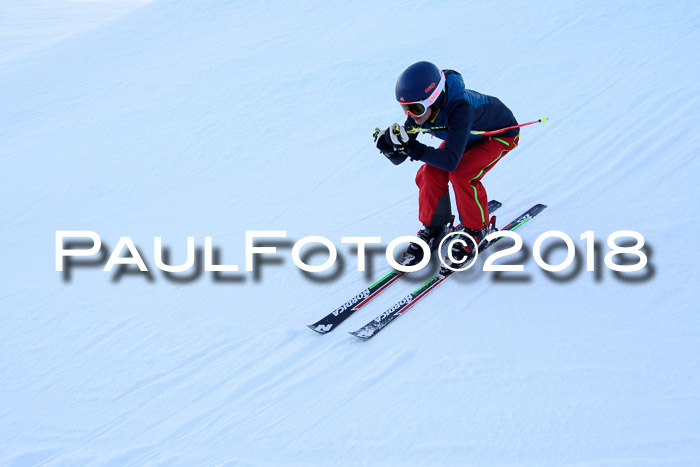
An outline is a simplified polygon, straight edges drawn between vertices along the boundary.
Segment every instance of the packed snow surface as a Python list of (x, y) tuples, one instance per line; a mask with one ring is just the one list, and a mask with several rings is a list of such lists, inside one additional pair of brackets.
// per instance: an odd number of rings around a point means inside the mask
[[(4, 2), (0, 8), (0, 179), (3, 262), (0, 301), (0, 463), (12, 465), (213, 465), (462, 465), (519, 464), (700, 465), (700, 329), (697, 233), (700, 229), (699, 84), (700, 4), (696, 1), (411, 2), (235, 2), (220, 0), (156, 0), (152, 2), (75, 2), (67, 1)], [(306, 328), (388, 271), (381, 249), (371, 257), (367, 273), (357, 272), (357, 258), (342, 236), (381, 236), (382, 244), (417, 231), (416, 161), (393, 166), (373, 147), (372, 130), (404, 119), (393, 96), (395, 79), (406, 66), (421, 59), (461, 72), (469, 88), (501, 98), (522, 123), (546, 115), (551, 121), (522, 129), (520, 147), (505, 157), (484, 180), (490, 197), (501, 201), (500, 226), (536, 202), (549, 208), (520, 230), (526, 249), (505, 260), (526, 265), (523, 272), (493, 274), (475, 268), (452, 278), (369, 342), (348, 335), (418, 286), (432, 271), (403, 279), (331, 333), (321, 337)], [(162, 237), (170, 265), (185, 263), (187, 236), (194, 236), (200, 260), (206, 236), (212, 237), (219, 264), (238, 264), (239, 273), (189, 272), (165, 274), (155, 265), (154, 237)], [(609, 234), (628, 229), (643, 234), (650, 263), (641, 272), (614, 274), (603, 262)], [(101, 236), (104, 253), (62, 273), (55, 268), (55, 237), (58, 230), (90, 230)], [(336, 245), (343, 263), (323, 273), (303, 274), (292, 261), (292, 244), (309, 234), (326, 237)], [(546, 275), (533, 261), (533, 243), (548, 230), (564, 231), (576, 244), (575, 262), (563, 272)], [(246, 231), (286, 231), (275, 256), (264, 254), (254, 273), (245, 271)], [(148, 267), (101, 271), (122, 236), (132, 238)], [(586, 230), (595, 232), (596, 271), (587, 271)], [(548, 259), (554, 265), (567, 255), (562, 241), (551, 240)], [(310, 264), (322, 264), (328, 254), (308, 247)]]

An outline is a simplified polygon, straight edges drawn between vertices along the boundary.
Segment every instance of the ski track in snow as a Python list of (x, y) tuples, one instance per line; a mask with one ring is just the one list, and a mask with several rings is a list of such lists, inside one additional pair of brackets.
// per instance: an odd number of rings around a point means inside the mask
[[(514, 464), (697, 465), (700, 461), (700, 349), (695, 232), (700, 226), (698, 177), (698, 23), (698, 2), (564, 2), (487, 4), (444, 2), (438, 28), (429, 23), (422, 2), (297, 4), (178, 0), (83, 2), (48, 0), (2, 4), (0, 8), (0, 141), (3, 241), (7, 257), (0, 308), (0, 463), (11, 465), (194, 465), (493, 465)], [(404, 119), (393, 99), (394, 79), (408, 64), (424, 58), (462, 73), (469, 88), (500, 97), (522, 122), (547, 115), (549, 123), (523, 128), (520, 144), (484, 180), (490, 196), (504, 203), (497, 215), (500, 226), (536, 202), (550, 207), (519, 231), (528, 249), (524, 272), (495, 278), (476, 269), (454, 276), (368, 343), (346, 335), (381, 313), (431, 275), (429, 271), (402, 279), (328, 335), (319, 336), (305, 328), (387, 272), (382, 255), (374, 255), (369, 276), (355, 271), (357, 259), (339, 239), (343, 236), (381, 236), (384, 242), (417, 231), (415, 173), (420, 163), (389, 164), (372, 146), (372, 130)], [(185, 261), (185, 237), (213, 236), (224, 263), (244, 266), (245, 230), (287, 230), (287, 242), (279, 247), (280, 262), (262, 264), (260, 273), (217, 283), (208, 272), (189, 282), (168, 278), (154, 267), (153, 237), (161, 235), (175, 265)], [(74, 268), (69, 281), (53, 270), (55, 230), (94, 230), (111, 250), (122, 235), (132, 237), (152, 273), (115, 276), (96, 267)], [(628, 228), (644, 234), (650, 256), (650, 279), (636, 282), (619, 278), (607, 269), (586, 273), (582, 232), (593, 230), (602, 249), (610, 233)], [(309, 281), (291, 262), (291, 244), (308, 234), (331, 238), (345, 261), (343, 272), (333, 281)], [(535, 267), (531, 251), (538, 234), (558, 229), (573, 237), (582, 269), (566, 280), (554, 280)], [(411, 34), (418, 17), (431, 33)], [(549, 260), (562, 261), (564, 250), (556, 249)]]

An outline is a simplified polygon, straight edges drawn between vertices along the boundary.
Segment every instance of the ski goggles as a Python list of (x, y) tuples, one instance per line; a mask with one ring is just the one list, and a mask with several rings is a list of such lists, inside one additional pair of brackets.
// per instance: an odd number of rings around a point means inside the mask
[[(436, 101), (443, 89), (445, 84), (445, 76), (443, 72), (441, 72), (441, 79), (429, 97), (421, 101), (409, 102), (410, 103), (399, 102), (405, 114), (418, 118), (422, 117), (427, 111), (430, 106)], [(432, 83), (433, 87), (436, 83)]]

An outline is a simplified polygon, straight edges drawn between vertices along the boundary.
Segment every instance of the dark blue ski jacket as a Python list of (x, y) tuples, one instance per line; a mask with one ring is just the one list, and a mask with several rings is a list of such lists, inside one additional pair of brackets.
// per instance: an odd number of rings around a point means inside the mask
[[(511, 111), (497, 98), (466, 89), (462, 77), (458, 72), (451, 70), (443, 70), (446, 76), (446, 87), (444, 99), (437, 112), (427, 122), (420, 126), (445, 142), (441, 149), (428, 147), (420, 160), (445, 170), (451, 171), (455, 170), (468, 146), (469, 146), (489, 136), (470, 135), (470, 131), (474, 130), (483, 131), (490, 131), (518, 124)], [(519, 134), (519, 129), (512, 129), (497, 135), (509, 137)], [(404, 127), (415, 127), (416, 123), (409, 116), (405, 123)], [(414, 139), (418, 135), (411, 135)]]

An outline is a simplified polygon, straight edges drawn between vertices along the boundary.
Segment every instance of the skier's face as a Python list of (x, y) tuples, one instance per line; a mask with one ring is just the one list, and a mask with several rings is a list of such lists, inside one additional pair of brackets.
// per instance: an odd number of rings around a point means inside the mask
[(409, 114), (414, 121), (417, 125), (420, 125), (426, 122), (431, 117), (432, 113), (432, 110), (429, 106), (425, 114), (420, 117), (416, 117), (412, 115)]

